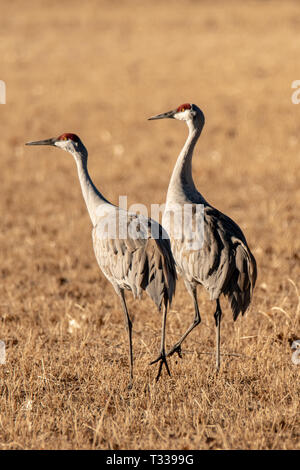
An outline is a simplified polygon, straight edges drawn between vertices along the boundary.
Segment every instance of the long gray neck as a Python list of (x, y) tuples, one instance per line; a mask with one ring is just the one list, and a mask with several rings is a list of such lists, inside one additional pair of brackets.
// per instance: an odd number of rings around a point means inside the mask
[(188, 121), (189, 132), (188, 137), (179, 155), (172, 174), (167, 193), (167, 202), (180, 202), (193, 201), (198, 202), (199, 196), (201, 196), (196, 189), (192, 176), (192, 159), (194, 148), (203, 128), (201, 127), (196, 127), (192, 121)]
[(96, 225), (98, 220), (101, 213), (99, 209), (103, 204), (107, 205), (112, 206), (97, 189), (92, 181), (87, 168), (87, 155), (83, 155), (79, 152), (74, 152), (73, 156), (74, 156), (77, 166), (78, 174), (83, 196), (92, 222), (94, 227)]

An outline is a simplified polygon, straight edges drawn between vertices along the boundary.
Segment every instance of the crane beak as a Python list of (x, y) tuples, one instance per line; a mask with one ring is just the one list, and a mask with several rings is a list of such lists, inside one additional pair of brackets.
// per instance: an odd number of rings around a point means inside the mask
[(48, 139), (39, 141), (29, 142), (25, 144), (27, 145), (53, 145), (51, 146), (55, 145), (55, 143), (57, 139), (53, 138)]
[(175, 113), (176, 115), (176, 110), (173, 110), (168, 112), (160, 114), (159, 114), (155, 116), (148, 118), (148, 120), (154, 120), (168, 118), (174, 118)]

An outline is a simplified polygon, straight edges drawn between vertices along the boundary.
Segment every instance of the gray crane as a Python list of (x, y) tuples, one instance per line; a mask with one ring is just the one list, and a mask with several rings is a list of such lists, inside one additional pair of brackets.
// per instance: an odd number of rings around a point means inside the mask
[[(177, 271), (183, 277), (186, 287), (194, 302), (195, 314), (193, 322), (175, 345), (168, 351), (167, 357), (177, 352), (181, 358), (181, 344), (188, 335), (201, 321), (197, 298), (197, 285), (202, 285), (209, 293), (211, 300), (216, 301), (216, 310), (214, 315), (216, 327), (216, 368), (218, 373), (220, 366), (220, 330), (222, 314), (220, 299), (221, 294), (227, 297), (233, 314), (233, 319), (236, 320), (240, 312), (244, 314), (250, 304), (257, 275), (256, 261), (249, 248), (243, 232), (233, 220), (210, 205), (196, 188), (192, 176), (192, 159), (194, 148), (203, 128), (205, 121), (204, 114), (195, 104), (185, 103), (174, 110), (151, 117), (149, 120), (169, 118), (186, 121), (189, 131), (188, 137), (179, 155), (172, 174), (168, 189), (165, 210), (163, 215), (162, 224), (170, 236), (172, 252), (175, 259)], [(174, 216), (174, 207), (179, 208), (190, 207), (191, 216), (188, 223), (182, 224), (182, 230), (178, 231), (178, 220)], [(191, 234), (194, 238), (195, 244), (191, 243)], [(183, 231), (188, 228), (186, 235)]]
[(169, 375), (170, 373), (166, 358), (165, 347), (165, 333), (167, 310), (172, 301), (176, 284), (176, 273), (175, 262), (171, 252), (170, 241), (166, 233), (158, 223), (144, 216), (129, 212), (108, 202), (95, 186), (90, 178), (87, 167), (88, 152), (79, 137), (71, 133), (65, 133), (56, 138), (27, 143), (26, 145), (48, 145), (58, 147), (72, 154), (77, 165), (78, 174), (83, 196), (93, 225), (92, 236), (95, 255), (100, 268), (105, 276), (111, 283), (120, 299), (125, 317), (125, 324), (129, 340), (130, 388), (132, 387), (133, 373), (132, 326), (125, 299), (125, 289), (130, 290), (135, 298), (140, 298), (144, 290), (154, 302), (159, 310), (164, 307), (162, 327), (160, 355), (151, 363), (160, 362), (156, 381), (160, 376), (163, 364), (164, 364)]

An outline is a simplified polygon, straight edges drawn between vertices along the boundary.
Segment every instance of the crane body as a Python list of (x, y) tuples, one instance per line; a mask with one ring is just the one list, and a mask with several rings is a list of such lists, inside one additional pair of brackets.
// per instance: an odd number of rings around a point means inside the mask
[[(144, 290), (154, 302), (159, 310), (164, 309), (163, 315), (160, 356), (152, 362), (160, 362), (157, 377), (158, 381), (164, 364), (170, 376), (165, 351), (165, 333), (167, 310), (172, 301), (174, 295), (176, 283), (176, 269), (170, 246), (170, 242), (166, 234), (158, 223), (142, 215), (128, 212), (110, 203), (95, 186), (88, 172), (87, 165), (88, 152), (79, 137), (71, 133), (65, 133), (58, 137), (36, 142), (30, 142), (26, 145), (49, 145), (58, 147), (72, 154), (76, 162), (82, 193), (93, 225), (92, 234), (94, 252), (99, 266), (103, 273), (113, 286), (120, 300), (125, 318), (125, 325), (128, 333), (130, 376), (129, 388), (132, 388), (133, 374), (132, 324), (128, 311), (125, 298), (125, 290), (130, 290), (135, 298), (140, 298)], [(153, 230), (160, 235), (158, 239), (152, 236)]]
[[(176, 352), (181, 356), (181, 344), (188, 335), (201, 321), (197, 298), (197, 286), (201, 285), (208, 291), (211, 300), (216, 302), (216, 310), (214, 315), (216, 326), (216, 370), (220, 369), (220, 330), (222, 314), (220, 299), (221, 294), (227, 296), (235, 321), (240, 313), (244, 314), (250, 304), (257, 275), (256, 261), (249, 248), (243, 232), (233, 220), (209, 204), (195, 186), (192, 175), (192, 163), (193, 151), (202, 131), (205, 121), (203, 112), (196, 105), (187, 103), (172, 111), (154, 116), (150, 120), (169, 118), (186, 121), (190, 132), (177, 160), (169, 184), (162, 224), (170, 238), (173, 255), (175, 259), (177, 271), (183, 278), (187, 289), (193, 299), (195, 314), (193, 322), (179, 340), (166, 355), (170, 356)], [(178, 224), (174, 223), (174, 217), (173, 210), (174, 206), (183, 208), (191, 205), (192, 221), (194, 228), (194, 237), (198, 235), (201, 243), (196, 248), (192, 247), (190, 237), (186, 237), (182, 229), (182, 236), (178, 236)], [(198, 206), (202, 208), (200, 215), (197, 211)]]

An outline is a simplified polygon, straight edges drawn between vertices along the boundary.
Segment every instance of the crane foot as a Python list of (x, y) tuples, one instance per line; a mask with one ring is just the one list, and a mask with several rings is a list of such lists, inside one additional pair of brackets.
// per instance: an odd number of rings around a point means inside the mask
[(172, 349), (168, 352), (166, 356), (168, 357), (174, 355), (172, 354), (177, 353), (180, 359), (181, 358), (182, 358), (181, 344), (175, 344)]
[(159, 378), (160, 378), (163, 365), (164, 364), (168, 373), (169, 376), (171, 376), (171, 375), (166, 358), (166, 355), (163, 353), (161, 353), (159, 357), (150, 363), (150, 365), (151, 365), (159, 361), (160, 361), (158, 373), (156, 377), (156, 382), (158, 382)]

